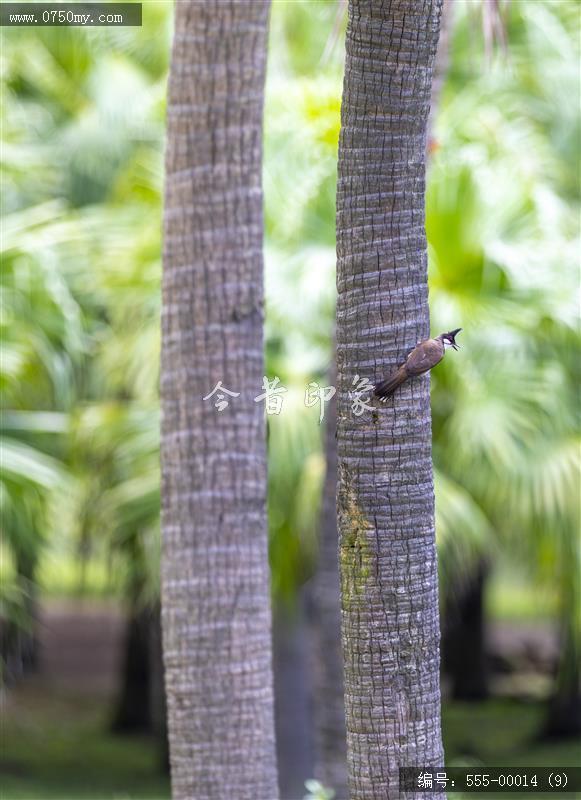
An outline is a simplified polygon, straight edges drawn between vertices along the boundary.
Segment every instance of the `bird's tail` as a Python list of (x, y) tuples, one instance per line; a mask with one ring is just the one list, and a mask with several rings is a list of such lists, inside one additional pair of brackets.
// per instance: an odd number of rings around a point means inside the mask
[(392, 395), (395, 391), (407, 378), (407, 371), (405, 365), (402, 365), (399, 369), (388, 378), (386, 380), (382, 381), (375, 386), (375, 395), (380, 398), (386, 398)]

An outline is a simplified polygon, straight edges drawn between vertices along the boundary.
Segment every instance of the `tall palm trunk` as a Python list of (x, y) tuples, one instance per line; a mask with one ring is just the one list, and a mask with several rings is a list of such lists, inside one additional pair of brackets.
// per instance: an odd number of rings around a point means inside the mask
[[(340, 607), (338, 565), (336, 556), (338, 541), (336, 518), (333, 510), (336, 503), (337, 462), (336, 421), (336, 395), (330, 401), (326, 415), (327, 434), (325, 447), (326, 471), (320, 529), (319, 560), (314, 582), (314, 608), (315, 706), (316, 775), (326, 785), (334, 788), (338, 800), (347, 797), (347, 786), (342, 652), (339, 639), (340, 623)], [(440, 33), (433, 77), (428, 125), (428, 140), (431, 135), (447, 67), (449, 40), (451, 35), (453, 10), (452, 0), (443, 0)], [(336, 368), (334, 358), (328, 380), (329, 385), (336, 385)]]
[[(269, 3), (183, 0), (176, 4), (175, 32), (169, 86), (163, 306), (162, 393), (163, 552), (162, 585), (164, 646), (173, 795), (176, 799), (272, 800), (277, 797), (270, 630), (271, 626), (267, 548), (265, 428), (262, 405), (254, 400), (261, 390), (263, 372), (263, 297), (261, 156), (262, 118)], [(219, 381), (237, 397), (225, 395), (228, 407), (218, 410), (219, 395), (203, 401)]]
[(281, 800), (296, 800), (304, 795), (305, 781), (313, 777), (312, 702), (309, 666), (309, 654), (304, 589), (298, 589), (295, 606), (292, 610), (283, 602), (276, 604), (273, 613), (273, 648), (275, 707), (275, 724), (280, 796)]
[[(326, 432), (325, 439), (326, 473), (323, 491), (319, 539), (319, 551), (317, 569), (313, 583), (313, 635), (315, 750), (316, 754), (315, 775), (325, 785), (335, 790), (337, 800), (345, 800), (347, 795), (346, 743), (343, 676), (343, 663), (341, 647), (341, 620), (339, 579), (337, 554), (338, 544), (337, 520), (335, 512), (337, 483), (336, 394), (329, 402), (325, 416)], [(336, 370), (334, 362), (328, 378), (329, 385), (336, 385)]]
[(117, 733), (149, 733), (152, 729), (151, 682), (152, 681), (150, 651), (151, 628), (154, 623), (152, 608), (131, 602), (126, 626), (120, 691), (112, 723), (112, 730)]
[(360, 417), (353, 415), (354, 377), (359, 376), (373, 382), (401, 363), (408, 350), (429, 333), (424, 212), (426, 127), (442, 0), (350, 0), (340, 145), (337, 209), (338, 295), (337, 322), (338, 410), (338, 509), (349, 785), (352, 799), (398, 797), (399, 766), (438, 766), (443, 764), (440, 724), (438, 591), (435, 547), (429, 382), (427, 378), (407, 384), (383, 405), (376, 402)]
[(442, 640), (443, 666), (451, 681), (451, 695), (455, 700), (482, 702), (488, 695), (488, 678), (486, 637), (485, 589), (489, 574), (489, 563), (483, 558), (470, 569), (467, 569), (458, 582), (451, 581), (444, 587), (445, 609)]

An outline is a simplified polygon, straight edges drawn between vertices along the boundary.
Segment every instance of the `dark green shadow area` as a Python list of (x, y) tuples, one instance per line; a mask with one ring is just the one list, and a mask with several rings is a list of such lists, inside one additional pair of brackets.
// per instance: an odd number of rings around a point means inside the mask
[(581, 740), (542, 740), (539, 736), (546, 710), (543, 703), (495, 699), (482, 703), (453, 703), (445, 705), (443, 711), (443, 722), (444, 744), (449, 765), (478, 764), (493, 766), (576, 766), (581, 756)]
[(164, 800), (170, 797), (169, 779), (160, 768), (161, 757), (157, 743), (149, 737), (113, 735), (108, 729), (107, 709), (103, 710), (97, 701), (79, 700), (76, 704), (67, 698), (47, 697), (28, 690), (18, 692), (18, 706), (10, 704), (3, 715), (0, 755), (0, 797), (5, 800)]
[[(53, 696), (49, 698), (28, 688), (18, 691), (18, 704), (10, 701), (3, 716), (0, 761), (2, 800), (164, 800), (170, 797), (169, 779), (159, 770), (160, 756), (156, 742), (146, 737), (122, 737), (112, 735), (107, 729), (107, 715), (96, 700), (78, 702)], [(538, 737), (544, 714), (544, 704), (505, 700), (492, 700), (481, 704), (454, 703), (445, 705), (443, 719), (445, 745), (448, 765), (531, 766), (572, 766), (579, 763), (581, 741), (541, 741)], [(510, 795), (494, 794), (498, 798)]]

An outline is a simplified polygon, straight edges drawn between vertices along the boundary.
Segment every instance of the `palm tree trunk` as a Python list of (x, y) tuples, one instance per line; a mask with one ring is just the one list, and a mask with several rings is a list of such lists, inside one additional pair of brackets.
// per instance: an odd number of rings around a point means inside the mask
[(579, 646), (581, 631), (581, 620), (578, 575), (564, 589), (564, 598), (561, 622), (560, 649), (554, 691), (549, 701), (548, 712), (542, 733), (544, 738), (569, 739), (578, 737), (581, 733), (581, 664)]
[(273, 648), (277, 758), (281, 800), (296, 800), (304, 795), (305, 781), (313, 777), (312, 705), (308, 650), (308, 629), (305, 615), (304, 588), (297, 591), (295, 607), (291, 609), (283, 601), (276, 605), (273, 614)]
[[(162, 594), (165, 661), (173, 799), (272, 800), (277, 797), (271, 652), (271, 620), (267, 547), (265, 426), (263, 406), (254, 400), (263, 384), (263, 295), (261, 158), (263, 102), (269, 6), (266, 2), (236, 3), (183, 1), (176, 4), (175, 31), (169, 88), (162, 331), (162, 409), (163, 539)], [(219, 382), (239, 396), (224, 395), (229, 406), (218, 410), (219, 395), (203, 400)]]
[(151, 711), (151, 730), (156, 741), (158, 754), (158, 762), (160, 770), (164, 774), (169, 774), (170, 770), (167, 719), (167, 712), (164, 677), (161, 620), (161, 607), (159, 602), (154, 604), (152, 624), (150, 627), (149, 646), (150, 680), (149, 689), (149, 704)]
[(444, 604), (445, 612), (443, 625), (442, 648), (444, 669), (451, 681), (451, 696), (456, 700), (480, 702), (488, 697), (488, 671), (486, 645), (486, 622), (485, 589), (489, 573), (489, 566), (486, 559), (481, 559), (459, 582), (450, 582), (443, 592), (446, 599)]
[[(448, 68), (450, 44), (453, 30), (453, 23), (454, 7), (453, 0), (443, 0), (440, 23), (439, 39), (433, 73), (429, 116), (428, 121), (428, 153), (430, 149), (430, 140), (434, 134), (434, 128), (442, 91), (445, 81)], [(436, 144), (432, 140), (432, 145)]]
[(153, 624), (152, 608), (131, 602), (126, 626), (120, 692), (113, 718), (112, 729), (114, 733), (149, 733), (152, 729), (152, 711), (150, 699), (151, 685), (151, 670), (150, 647), (151, 628)]
[[(337, 482), (336, 395), (329, 402), (325, 416), (326, 432), (325, 440), (326, 472), (322, 501), (317, 570), (313, 582), (313, 634), (315, 749), (316, 755), (315, 776), (326, 786), (335, 790), (337, 800), (344, 800), (347, 795), (346, 741), (343, 678), (343, 661), (341, 645), (341, 621), (338, 561), (338, 536), (335, 510)], [(327, 381), (329, 385), (336, 386), (336, 372), (334, 362)]]
[(442, 0), (350, 0), (347, 36), (337, 206), (338, 298), (337, 315), (338, 416), (338, 509), (349, 787), (352, 799), (360, 800), (399, 797), (399, 766), (441, 766), (443, 762), (440, 717), (438, 594), (435, 546), (429, 379), (425, 378), (405, 385), (385, 405), (372, 401), (372, 408), (355, 417), (352, 406), (356, 375), (373, 382), (400, 364), (409, 349), (430, 332), (427, 296), (427, 260), (424, 217), (426, 127)]

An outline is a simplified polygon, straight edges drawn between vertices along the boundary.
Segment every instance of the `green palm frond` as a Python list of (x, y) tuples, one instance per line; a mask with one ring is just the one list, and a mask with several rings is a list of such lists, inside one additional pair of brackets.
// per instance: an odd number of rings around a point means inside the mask
[(15, 439), (3, 435), (0, 441), (0, 448), (2, 456), (1, 467), (3, 476), (19, 483), (34, 485), (46, 490), (52, 490), (62, 486), (65, 476), (65, 472), (62, 465), (57, 460), (33, 447)]

